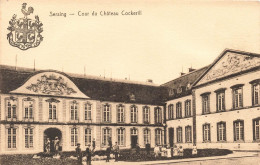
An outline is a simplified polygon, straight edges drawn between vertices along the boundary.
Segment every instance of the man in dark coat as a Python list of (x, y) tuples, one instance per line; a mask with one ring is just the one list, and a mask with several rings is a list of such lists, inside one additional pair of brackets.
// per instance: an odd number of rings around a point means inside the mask
[(78, 162), (78, 164), (82, 165), (82, 152), (80, 147), (80, 143), (77, 143), (77, 146), (75, 150), (76, 150), (76, 154)]
[(87, 165), (91, 165), (91, 160), (92, 152), (90, 148), (90, 145), (88, 145), (86, 149), (85, 155), (86, 153), (86, 159)]
[(113, 147), (113, 149), (115, 157), (115, 161), (117, 162), (118, 161), (119, 147), (116, 141), (115, 144)]
[(106, 155), (107, 157), (106, 162), (109, 162), (110, 158), (111, 148), (109, 145), (106, 150)]

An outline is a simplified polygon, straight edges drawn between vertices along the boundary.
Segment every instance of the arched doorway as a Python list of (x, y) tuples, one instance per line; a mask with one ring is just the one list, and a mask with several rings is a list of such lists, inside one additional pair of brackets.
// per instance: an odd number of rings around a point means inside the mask
[(45, 130), (44, 133), (44, 146), (43, 144), (44, 148), (44, 152), (46, 152), (45, 145), (47, 141), (47, 138), (49, 138), (51, 143), (49, 144), (51, 144), (50, 147), (50, 151), (53, 152), (54, 152), (54, 143), (55, 137), (59, 137), (58, 138), (60, 141), (60, 145), (62, 141), (62, 134), (60, 130), (56, 128), (49, 128)]

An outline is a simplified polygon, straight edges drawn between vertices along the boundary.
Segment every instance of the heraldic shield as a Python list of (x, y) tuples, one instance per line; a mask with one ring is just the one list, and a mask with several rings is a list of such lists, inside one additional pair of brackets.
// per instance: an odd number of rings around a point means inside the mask
[(15, 18), (18, 17), (14, 14), (12, 18), (9, 22), (9, 26), (7, 29), (11, 32), (7, 34), (7, 38), (9, 42), (10, 45), (18, 48), (22, 50), (25, 50), (39, 46), (43, 38), (41, 34), (43, 31), (42, 25), (43, 25), (40, 21), (38, 16), (36, 15), (34, 20), (28, 18), (26, 17), (32, 13), (33, 13), (33, 8), (29, 7), (27, 11), (26, 8), (26, 3), (24, 3), (21, 10), (24, 15), (24, 18)]

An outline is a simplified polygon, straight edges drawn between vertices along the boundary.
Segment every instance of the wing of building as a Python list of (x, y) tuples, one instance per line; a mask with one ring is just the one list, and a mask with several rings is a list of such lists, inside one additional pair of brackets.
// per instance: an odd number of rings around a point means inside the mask
[(27, 153), (34, 153), (46, 151), (46, 142), (50, 140), (51, 150), (54, 150), (54, 141), (56, 136), (60, 142), (60, 151), (74, 151), (78, 142), (84, 148), (88, 145), (95, 145), (96, 150), (104, 149), (108, 146), (117, 142), (120, 148), (134, 148), (138, 143), (142, 148), (149, 144), (153, 147), (157, 145), (181, 145), (185, 148), (191, 148), (194, 144), (199, 148), (259, 149), (260, 137), (259, 133), (260, 111), (260, 54), (250, 53), (226, 49), (222, 52), (212, 64), (196, 70), (190, 68), (190, 72), (159, 86), (152, 83), (143, 83), (119, 80), (106, 79), (101, 77), (86, 76), (60, 72), (52, 70), (42, 70), (36, 71), (32, 69), (7, 66), (0, 65), (0, 154)]

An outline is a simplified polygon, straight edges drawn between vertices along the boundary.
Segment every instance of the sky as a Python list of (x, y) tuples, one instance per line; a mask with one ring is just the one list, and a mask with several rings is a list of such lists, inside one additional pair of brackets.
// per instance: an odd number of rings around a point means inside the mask
[[(7, 65), (16, 65), (15, 59), (17, 55), (17, 66), (33, 68), (35, 59), (36, 69), (52, 69), (72, 73), (77, 73), (84, 74), (84, 67), (86, 75), (104, 76), (108, 78), (119, 79), (129, 78), (134, 81), (140, 81), (144, 82), (148, 79), (152, 79), (155, 84), (161, 84), (167, 82), (180, 76), (180, 72), (188, 72), (189, 67), (197, 69), (212, 63), (226, 48), (256, 53), (260, 53), (260, 1), (190, 1), (132, 0), (118, 1), (114, 0), (88, 1), (75, 0), (55, 1), (36, 1), (0, 0), (0, 64)], [(9, 21), (15, 13), (19, 19), (23, 17), (21, 10), (23, 1), (27, 3), (27, 7), (32, 6), (35, 12), (27, 17), (33, 19), (35, 15), (39, 16), (40, 20), (43, 24), (43, 40), (38, 47), (29, 49), (24, 51), (10, 45), (6, 37), (9, 32), (7, 29)], [(122, 10), (127, 11), (141, 11), (141, 15), (121, 15)], [(114, 12), (118, 12), (119, 16), (101, 16), (100, 13), (105, 11)], [(55, 13), (66, 13), (66, 17), (62, 16), (50, 16), (50, 12)], [(89, 13), (89, 16), (79, 16), (78, 12), (83, 13)], [(98, 16), (92, 16), (92, 12), (96, 12)]]

